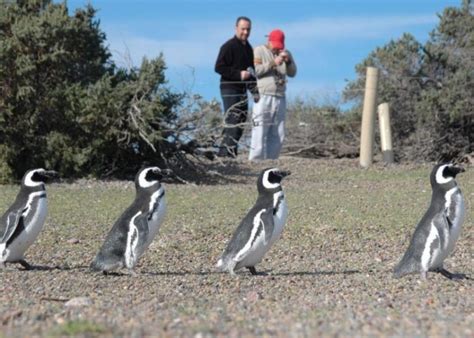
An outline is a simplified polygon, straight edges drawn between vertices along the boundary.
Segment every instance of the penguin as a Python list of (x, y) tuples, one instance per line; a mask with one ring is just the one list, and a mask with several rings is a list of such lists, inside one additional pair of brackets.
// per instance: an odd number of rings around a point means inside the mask
[(462, 168), (451, 163), (439, 164), (434, 167), (430, 176), (430, 181), (432, 189), (432, 195), (431, 204), (421, 220), (418, 224), (412, 237), (408, 248), (400, 262), (394, 269), (394, 277), (398, 278), (411, 273), (420, 273), (422, 279), (426, 279), (428, 271), (437, 272), (450, 279), (461, 279), (467, 277), (464, 275), (451, 273), (443, 268), (443, 262), (452, 252), (459, 237), (464, 219), (465, 207), (462, 193), (455, 180), (457, 174), (466, 171)]
[(158, 232), (166, 214), (166, 207), (165, 190), (159, 181), (171, 171), (166, 169), (162, 170), (157, 167), (146, 167), (138, 172), (135, 178), (136, 197), (131, 205), (125, 210), (112, 227), (97, 255), (90, 266), (92, 271), (101, 271), (106, 274), (115, 270), (126, 268), (134, 275), (133, 269), (142, 255), (149, 246)]
[(289, 171), (282, 171), (277, 168), (267, 168), (262, 171), (259, 176), (257, 181), (258, 195), (257, 201), (240, 223), (230, 240), (223, 254), (219, 260), (216, 266), (220, 271), (228, 271), (231, 275), (235, 275), (235, 271), (245, 267), (249, 270), (252, 275), (258, 275), (257, 271), (255, 267), (263, 258), (266, 253), (279, 238), (282, 232), (288, 216), (288, 206), (281, 185), (281, 180), (292, 173)]
[(45, 183), (50, 180), (58, 177), (58, 172), (39, 168), (27, 171), (22, 180), (20, 190), (13, 204), (7, 210), (0, 219), (0, 266), (3, 267), (7, 262), (21, 264), (27, 271), (35, 268), (24, 259), (24, 254), (28, 248), (32, 245), (38, 236), (44, 225), (48, 210)]

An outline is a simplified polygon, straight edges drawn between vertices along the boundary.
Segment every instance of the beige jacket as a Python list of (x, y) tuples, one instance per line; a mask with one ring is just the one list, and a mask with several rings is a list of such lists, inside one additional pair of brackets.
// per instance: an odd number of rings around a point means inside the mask
[(291, 77), (295, 77), (297, 69), (292, 55), (289, 51), (285, 51), (289, 54), (289, 62), (277, 66), (274, 61), (274, 55), (267, 45), (256, 46), (254, 50), (254, 57), (255, 71), (257, 78), (257, 84), (260, 95), (270, 95), (284, 97), (286, 89), (286, 76)]

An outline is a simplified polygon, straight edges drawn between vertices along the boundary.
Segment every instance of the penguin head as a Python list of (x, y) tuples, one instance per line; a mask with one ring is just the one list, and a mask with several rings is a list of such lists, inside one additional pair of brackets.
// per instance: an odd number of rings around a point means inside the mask
[(135, 184), (137, 189), (147, 189), (152, 188), (152, 190), (160, 187), (160, 181), (163, 177), (168, 176), (172, 171), (168, 169), (161, 169), (155, 166), (156, 167), (146, 167), (140, 170), (136, 176), (135, 180)]
[(283, 171), (277, 168), (268, 168), (263, 170), (259, 176), (257, 183), (259, 193), (260, 192), (266, 192), (270, 191), (271, 192), (281, 190), (281, 182), (283, 178), (291, 174), (291, 171)]
[(460, 173), (465, 171), (465, 169), (459, 166), (457, 166), (451, 163), (445, 163), (443, 164), (438, 164), (433, 168), (430, 179), (432, 187), (441, 186), (445, 187), (449, 189), (455, 185), (455, 179), (456, 175)]
[(38, 168), (27, 171), (22, 180), (22, 185), (29, 188), (33, 188), (43, 186), (47, 182), (51, 180), (59, 177), (58, 172), (51, 170), (46, 170), (42, 168)]

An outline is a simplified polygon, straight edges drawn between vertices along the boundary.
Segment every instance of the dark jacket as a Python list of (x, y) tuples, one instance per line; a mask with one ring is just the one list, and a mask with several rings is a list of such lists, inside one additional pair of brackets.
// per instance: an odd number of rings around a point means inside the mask
[[(252, 78), (246, 81), (241, 81), (241, 77), (240, 72), (250, 67), (254, 68), (254, 60), (252, 47), (248, 41), (244, 44), (235, 36), (221, 46), (215, 65), (215, 71), (221, 75), (221, 80), (220, 89), (232, 89), (244, 93), (247, 88), (247, 82), (256, 80)], [(249, 88), (250, 90), (254, 88), (256, 84), (250, 84)]]

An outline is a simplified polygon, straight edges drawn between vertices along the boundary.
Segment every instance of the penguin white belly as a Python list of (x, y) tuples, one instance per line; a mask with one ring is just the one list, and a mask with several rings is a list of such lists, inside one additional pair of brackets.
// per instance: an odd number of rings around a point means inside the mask
[(274, 228), (270, 243), (271, 246), (275, 241), (279, 239), (283, 230), (284, 226), (285, 226), (288, 215), (288, 206), (286, 200), (283, 195), (283, 199), (280, 202), (276, 211), (275, 215), (273, 216), (274, 220)]
[[(8, 253), (6, 259), (8, 261), (14, 261), (22, 259), (25, 252), (34, 242), (42, 229), (44, 225), (47, 214), (47, 201), (46, 197), (40, 198), (36, 198), (36, 208), (33, 204), (36, 196), (30, 197), (32, 198), (28, 201), (29, 205), (28, 208), (23, 215), (24, 219), (28, 221), (28, 223), (24, 224), (25, 228), (23, 232), (19, 234), (17, 238), (7, 247)], [(40, 193), (44, 195), (44, 192)]]
[(428, 268), (427, 271), (430, 271), (428, 270), (439, 268), (443, 266), (443, 262), (446, 256), (445, 257), (444, 250), (440, 247), (438, 247), (433, 250), (430, 260), (430, 263)]
[(448, 256), (453, 250), (457, 240), (458, 240), (462, 227), (464, 221), (465, 211), (464, 200), (462, 195), (459, 189), (457, 189), (452, 196), (453, 202), (455, 206), (454, 209), (454, 217), (452, 217), (453, 221), (452, 222), (452, 226), (449, 232), (448, 248), (447, 249), (446, 256)]
[(238, 264), (239, 267), (254, 266), (259, 263), (260, 263), (266, 253), (270, 247), (270, 242), (265, 245), (264, 240), (264, 235), (259, 237), (249, 249), (244, 257)]

